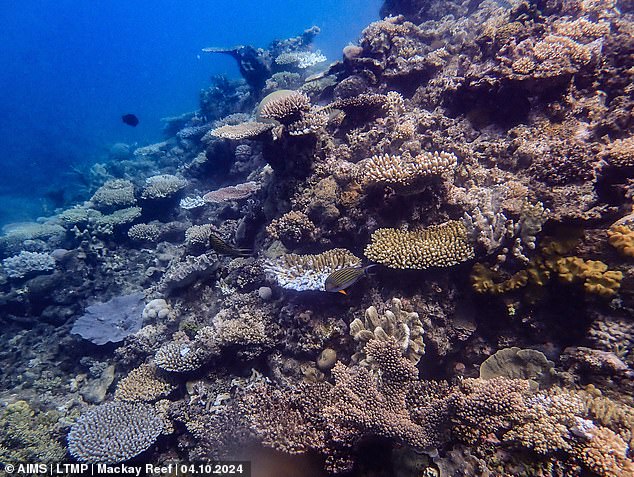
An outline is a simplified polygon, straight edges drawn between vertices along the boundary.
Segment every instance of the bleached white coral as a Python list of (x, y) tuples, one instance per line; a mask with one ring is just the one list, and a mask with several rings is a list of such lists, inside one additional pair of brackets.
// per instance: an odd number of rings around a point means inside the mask
[(285, 52), (279, 55), (275, 60), (276, 64), (284, 65), (291, 64), (301, 69), (305, 69), (315, 65), (326, 61), (328, 59), (318, 50), (314, 52), (304, 51)]
[(205, 202), (201, 196), (194, 196), (190, 197), (186, 197), (180, 200), (179, 204), (182, 209), (189, 210), (197, 208), (205, 205)]

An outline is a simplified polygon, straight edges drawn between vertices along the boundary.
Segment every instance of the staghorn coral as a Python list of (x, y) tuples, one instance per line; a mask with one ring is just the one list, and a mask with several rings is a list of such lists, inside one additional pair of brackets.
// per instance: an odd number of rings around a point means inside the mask
[(414, 157), (405, 157), (386, 154), (374, 156), (367, 160), (357, 163), (356, 181), (365, 186), (372, 185), (409, 186), (421, 178), (440, 175), (447, 172), (452, 172), (456, 166), (458, 160), (453, 153), (437, 152), (424, 152)]
[(187, 185), (187, 181), (174, 175), (166, 174), (161, 174), (150, 177), (146, 179), (146, 184), (141, 193), (141, 198), (148, 200), (153, 200), (171, 198), (183, 189)]
[(242, 140), (255, 138), (271, 130), (274, 126), (274, 124), (254, 121), (250, 121), (234, 125), (229, 124), (221, 126), (212, 130), (204, 136), (202, 140), (205, 142), (209, 142), (214, 137), (233, 140)]
[(306, 214), (298, 211), (291, 211), (274, 220), (266, 227), (267, 234), (274, 239), (281, 240), (286, 246), (291, 246), (308, 241), (313, 241), (317, 230), (314, 224)]
[(204, 194), (202, 198), (206, 203), (218, 203), (233, 200), (238, 200), (248, 198), (260, 189), (261, 185), (259, 183), (252, 181), (243, 183), (232, 186), (227, 186)]
[(310, 107), (310, 98), (303, 93), (291, 90), (280, 90), (271, 93), (260, 102), (258, 113), (258, 117), (263, 119), (276, 120), (284, 124), (289, 124), (299, 119), (303, 113), (309, 111)]
[(264, 268), (268, 276), (282, 287), (288, 289), (300, 291), (314, 290), (325, 291), (325, 279), (334, 271), (345, 267), (361, 265), (361, 260), (345, 249), (338, 248), (329, 250), (316, 255), (285, 254), (274, 260), (267, 261)]
[(597, 423), (614, 431), (626, 442), (631, 450), (634, 445), (634, 407), (613, 400), (603, 396), (601, 392), (592, 385), (588, 385), (583, 391), (579, 391), (575, 394), (582, 400), (586, 414), (590, 417)]
[(105, 212), (130, 207), (135, 205), (136, 201), (134, 194), (134, 186), (131, 181), (122, 179), (114, 179), (106, 182), (94, 193), (90, 200), (93, 207), (98, 210)]
[[(366, 309), (363, 321), (357, 318), (350, 323), (350, 333), (357, 342), (364, 347), (367, 342), (374, 339), (384, 341), (395, 338), (403, 355), (414, 364), (418, 363), (425, 351), (425, 345), (423, 341), (424, 329), (418, 313), (404, 311), (401, 299), (393, 298), (389, 303), (389, 309), (380, 315), (374, 305)], [(352, 362), (359, 362), (367, 364), (363, 352), (357, 352), (352, 358)]]
[(127, 233), (128, 237), (133, 240), (139, 242), (149, 242), (151, 243), (158, 242), (161, 234), (159, 227), (155, 224), (149, 224), (142, 223), (131, 226)]
[(170, 394), (176, 388), (169, 379), (158, 374), (156, 367), (148, 364), (143, 364), (128, 373), (118, 384), (115, 393), (115, 399), (120, 401), (141, 402), (150, 402), (155, 401), (162, 397)]
[(55, 259), (47, 253), (21, 251), (19, 254), (2, 260), (2, 265), (4, 270), (8, 277), (13, 278), (24, 278), (28, 276), (38, 275), (51, 272), (55, 269)]
[(379, 229), (372, 234), (370, 243), (365, 248), (365, 255), (368, 259), (385, 265), (391, 268), (406, 269), (424, 269), (432, 267), (447, 267), (461, 263), (474, 257), (475, 252), (468, 239), (466, 227), (462, 221), (449, 221), (439, 225), (434, 225), (418, 231), (403, 231), (395, 229)]
[(116, 463), (123, 462), (139, 454), (149, 448), (155, 441), (162, 431), (163, 427), (163, 422), (150, 405), (140, 403), (118, 402), (111, 402), (90, 408), (74, 423), (68, 435), (68, 448), (73, 457), (82, 462), (93, 463)]

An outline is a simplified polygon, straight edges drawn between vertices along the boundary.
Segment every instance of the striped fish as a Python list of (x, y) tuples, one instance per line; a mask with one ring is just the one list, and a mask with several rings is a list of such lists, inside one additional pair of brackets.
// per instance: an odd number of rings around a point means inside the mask
[(364, 267), (356, 266), (358, 267), (346, 267), (332, 272), (327, 278), (325, 282), (325, 290), (329, 292), (337, 292), (346, 295), (345, 289), (351, 286), (364, 276), (366, 275), (369, 269), (376, 266), (376, 264), (372, 264)]
[(252, 255), (252, 250), (246, 249), (240, 249), (228, 244), (224, 240), (214, 233), (209, 233), (209, 241), (210, 247), (218, 253), (223, 255), (227, 255), (237, 257), (248, 257)]

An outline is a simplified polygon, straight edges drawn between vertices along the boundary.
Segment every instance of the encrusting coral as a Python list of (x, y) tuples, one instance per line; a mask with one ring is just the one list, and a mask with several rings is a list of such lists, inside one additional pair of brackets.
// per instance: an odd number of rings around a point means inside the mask
[(370, 242), (366, 247), (364, 253), (368, 259), (385, 265), (391, 268), (406, 269), (424, 269), (432, 267), (447, 267), (461, 263), (474, 257), (475, 253), (473, 247), (469, 241), (466, 227), (462, 221), (449, 221), (439, 225), (433, 225), (425, 229), (414, 231), (405, 231), (394, 229), (378, 229), (372, 234)]

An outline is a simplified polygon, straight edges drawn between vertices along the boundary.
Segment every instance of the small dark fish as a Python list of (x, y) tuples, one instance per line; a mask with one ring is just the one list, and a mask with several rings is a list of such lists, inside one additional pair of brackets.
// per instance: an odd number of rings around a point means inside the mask
[(228, 244), (216, 234), (210, 232), (209, 239), (210, 247), (218, 253), (223, 255), (227, 255), (237, 257), (248, 257), (252, 255), (252, 250), (246, 249), (240, 249)]
[(351, 286), (364, 276), (365, 276), (370, 268), (377, 266), (375, 263), (364, 267), (346, 267), (332, 272), (327, 278), (325, 282), (325, 290), (329, 292), (337, 292), (346, 295), (345, 289)]
[(122, 120), (124, 123), (133, 127), (137, 126), (139, 122), (139, 119), (133, 114), (126, 114), (122, 116)]

